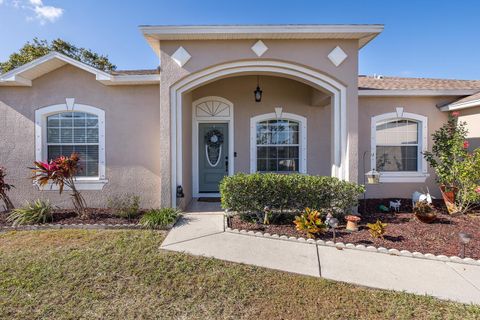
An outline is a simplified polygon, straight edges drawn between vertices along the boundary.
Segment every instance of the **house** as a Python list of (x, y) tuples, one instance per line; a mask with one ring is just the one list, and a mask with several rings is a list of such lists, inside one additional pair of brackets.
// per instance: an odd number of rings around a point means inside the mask
[(185, 206), (192, 198), (218, 196), (218, 184), (223, 176), (241, 172), (296, 172), (315, 175), (329, 175), (363, 184), (364, 172), (374, 168), (382, 173), (381, 184), (368, 187), (368, 197), (409, 197), (413, 191), (429, 189), (438, 194), (434, 176), (421, 154), (432, 146), (431, 134), (447, 120), (449, 110), (460, 110), (462, 119), (468, 122), (472, 147), (480, 146), (480, 81), (427, 79), (358, 75), (358, 52), (384, 30), (382, 25), (238, 25), (234, 26), (144, 26), (139, 29), (159, 59), (159, 69), (104, 72), (57, 53), (52, 53), (0, 76), (0, 164), (8, 169), (10, 181), (17, 186), (11, 196), (17, 204), (25, 200), (48, 196), (58, 203), (68, 203), (66, 197), (59, 197), (54, 187), (40, 190), (30, 182), (28, 169), (34, 160), (45, 160), (77, 150), (82, 158), (82, 172), (77, 184), (90, 206), (103, 206), (110, 195), (125, 193), (140, 194), (144, 207)]

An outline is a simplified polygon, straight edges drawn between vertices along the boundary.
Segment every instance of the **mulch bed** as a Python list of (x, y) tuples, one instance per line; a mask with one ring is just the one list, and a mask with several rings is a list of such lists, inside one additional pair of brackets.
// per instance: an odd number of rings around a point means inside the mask
[[(136, 218), (128, 219), (116, 216), (113, 210), (105, 208), (87, 208), (90, 216), (88, 219), (81, 219), (77, 217), (76, 213), (71, 210), (61, 209), (55, 210), (53, 213), (53, 220), (48, 222), (49, 223), (68, 225), (71, 224), (137, 224), (143, 212)], [(4, 212), (0, 212), (0, 226), (11, 226), (11, 223), (7, 223), (7, 218), (8, 214)]]
[[(368, 199), (367, 204), (367, 213), (362, 213), (359, 232), (349, 232), (345, 230), (345, 223), (336, 230), (336, 242), (369, 245), (377, 247), (393, 248), (400, 250), (408, 250), (412, 252), (431, 253), (436, 255), (459, 256), (462, 248), (459, 241), (459, 232), (467, 232), (474, 237), (467, 246), (465, 256), (475, 259), (480, 259), (480, 215), (477, 210), (468, 215), (452, 216), (447, 213), (442, 201), (435, 201), (434, 205), (438, 212), (437, 219), (431, 224), (423, 223), (417, 220), (411, 211), (411, 200), (402, 198), (402, 206), (399, 213), (381, 213), (377, 207), (381, 204), (388, 206), (390, 199)], [(306, 233), (297, 231), (293, 222), (293, 216), (285, 216), (282, 220), (266, 226), (246, 221), (238, 216), (232, 218), (232, 228), (264, 232), (275, 234), (306, 238)], [(374, 223), (378, 219), (388, 224), (385, 239), (375, 239), (370, 236), (366, 223)], [(318, 238), (326, 241), (333, 240), (333, 233), (329, 231)], [(363, 202), (359, 208), (361, 213), (363, 206)]]

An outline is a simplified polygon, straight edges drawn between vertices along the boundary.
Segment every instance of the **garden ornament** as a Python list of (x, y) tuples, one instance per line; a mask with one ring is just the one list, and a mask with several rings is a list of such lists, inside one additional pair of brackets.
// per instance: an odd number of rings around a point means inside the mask
[(393, 211), (399, 212), (401, 204), (401, 200), (398, 200), (394, 201), (390, 201), (389, 208), (395, 210)]

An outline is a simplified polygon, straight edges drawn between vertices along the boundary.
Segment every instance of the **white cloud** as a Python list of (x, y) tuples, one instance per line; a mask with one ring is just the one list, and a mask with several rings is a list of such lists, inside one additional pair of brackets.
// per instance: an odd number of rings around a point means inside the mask
[[(34, 10), (36, 14), (36, 16), (39, 20), (41, 23), (45, 23), (46, 21), (50, 22), (54, 22), (60, 18), (63, 14), (64, 10), (61, 8), (51, 6), (47, 6), (39, 5), (40, 6), (35, 6)], [(30, 0), (33, 1), (38, 1), (36, 0)]]
[(33, 12), (34, 14), (29, 14), (26, 18), (27, 21), (32, 21), (37, 20), (42, 25), (48, 22), (52, 23), (56, 21), (61, 18), (64, 12), (63, 8), (53, 6), (45, 5), (43, 0), (0, 0), (0, 5), (3, 4), (10, 6), (19, 10)]

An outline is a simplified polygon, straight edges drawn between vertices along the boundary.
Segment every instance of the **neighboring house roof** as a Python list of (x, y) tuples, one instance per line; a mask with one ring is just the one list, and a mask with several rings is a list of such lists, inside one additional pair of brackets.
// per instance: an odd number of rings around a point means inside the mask
[(480, 91), (472, 95), (462, 98), (451, 103), (443, 106), (439, 110), (445, 111), (449, 111), (468, 108), (480, 106)]
[(159, 74), (159, 70), (157, 69), (141, 69), (139, 70), (119, 70), (109, 71), (110, 74), (115, 75), (152, 75)]
[(159, 40), (225, 40), (248, 39), (257, 40), (264, 39), (353, 39), (358, 40), (360, 49), (372, 40), (383, 31), (384, 26), (379, 24), (359, 25), (348, 24), (342, 25), (325, 25), (317, 24), (315, 25), (182, 25), (178, 25), (174, 26), (168, 25), (155, 26), (147, 25), (140, 26), (140, 30), (149, 44), (156, 53), (159, 54)]
[(467, 96), (474, 94), (480, 90), (480, 80), (466, 80), (444, 79), (420, 78), (388, 77), (384, 76), (359, 76), (358, 80), (359, 86), (359, 95), (366, 96), (393, 96), (416, 95), (433, 95), (437, 96), (442, 95)]
[(109, 73), (95, 68), (84, 63), (64, 55), (57, 52), (52, 52), (12, 70), (0, 75), (0, 86), (31, 86), (33, 80), (61, 67), (69, 64), (93, 74), (96, 76), (96, 80), (106, 85), (126, 85), (149, 84), (158, 83), (160, 78), (158, 73), (148, 73), (144, 70), (138, 71), (131, 71), (115, 72)]

